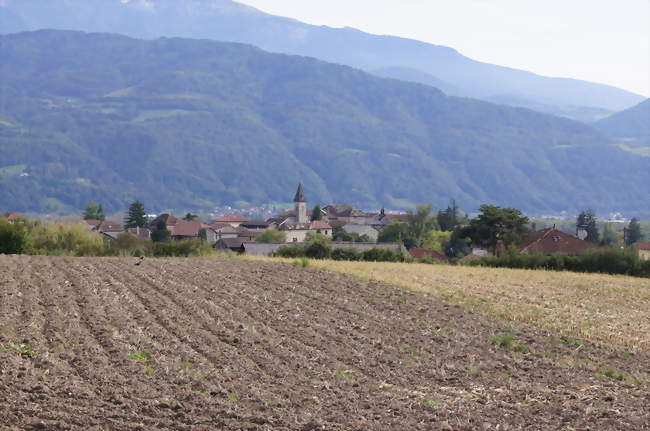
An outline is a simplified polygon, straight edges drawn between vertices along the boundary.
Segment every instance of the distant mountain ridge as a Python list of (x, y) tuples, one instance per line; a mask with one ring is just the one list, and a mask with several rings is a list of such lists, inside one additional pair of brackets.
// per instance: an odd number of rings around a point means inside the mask
[(650, 198), (649, 158), (621, 149), (598, 132), (584, 124), (526, 110), (455, 97), (425, 85), (379, 78), (354, 69), (304, 57), (271, 54), (247, 45), (200, 40), (177, 39), (137, 40), (122, 36), (61, 31), (41, 31), (0, 37), (0, 208), (13, 211), (61, 212), (81, 210), (88, 201), (102, 202), (106, 211), (123, 210), (132, 199), (142, 199), (153, 212), (165, 209), (208, 209), (218, 204), (285, 202), (291, 199), (296, 184), (303, 179), (309, 203), (350, 203), (360, 207), (408, 208), (425, 201), (445, 205), (453, 198), (470, 212), (484, 202), (517, 207), (532, 213), (572, 211), (592, 206), (596, 211), (643, 212)]
[[(248, 43), (269, 51), (309, 56), (362, 69), (370, 72), (385, 69), (411, 69), (408, 79), (430, 85), (433, 79), (447, 83), (464, 96), (486, 99), (503, 95), (520, 100), (529, 100), (527, 107), (534, 107), (543, 101), (545, 111), (578, 119), (594, 120), (603, 116), (598, 111), (592, 116), (587, 115), (590, 109), (603, 110), (610, 112), (626, 109), (642, 101), (643, 97), (614, 87), (565, 78), (547, 78), (529, 72), (478, 62), (463, 56), (453, 49), (398, 37), (373, 35), (349, 28), (338, 29), (309, 25), (290, 19), (270, 15), (229, 0), (4, 0), (0, 13), (0, 30), (5, 33), (46, 28), (118, 33), (138, 38), (152, 39), (164, 36), (198, 38)], [(575, 107), (581, 108), (574, 117)]]
[(635, 106), (623, 111), (603, 119), (596, 123), (595, 127), (610, 136), (635, 141), (650, 146), (650, 98)]

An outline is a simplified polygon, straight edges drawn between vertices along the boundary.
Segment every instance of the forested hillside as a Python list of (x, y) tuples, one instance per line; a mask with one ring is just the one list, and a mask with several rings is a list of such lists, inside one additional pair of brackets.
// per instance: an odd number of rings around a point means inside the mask
[(593, 207), (596, 211), (617, 210), (633, 212), (648, 208), (650, 176), (649, 159), (617, 148), (607, 138), (583, 124), (530, 111), (444, 95), (436, 89), (422, 85), (375, 77), (354, 69), (307, 58), (267, 53), (251, 46), (202, 40), (166, 39), (143, 41), (121, 36), (60, 31), (41, 31), (0, 37), (0, 208), (16, 211), (63, 211), (83, 208), (89, 200), (101, 202), (107, 211), (125, 208), (129, 199), (140, 198), (153, 210), (164, 208), (206, 208), (221, 203), (288, 201), (299, 179), (305, 181), (309, 202), (348, 202), (363, 207), (403, 207), (429, 201), (442, 205), (453, 197), (470, 212), (487, 201), (539, 213)]
[(373, 35), (350, 28), (334, 28), (310, 25), (291, 19), (270, 15), (231, 0), (1, 0), (0, 5), (0, 33), (45, 29), (59, 29), (117, 33), (144, 39), (153, 39), (161, 37), (179, 37), (248, 43), (269, 51), (308, 56), (373, 72), (440, 87), (451, 94), (484, 99), (498, 98), (498, 103), (525, 107), (575, 119), (591, 121), (641, 102), (643, 97), (615, 87), (572, 79), (544, 77), (530, 72), (484, 63), (468, 58), (451, 48), (398, 37)]
[(650, 99), (646, 99), (645, 101), (633, 107), (601, 120), (594, 125), (603, 132), (613, 137), (621, 138), (630, 142), (650, 146)]

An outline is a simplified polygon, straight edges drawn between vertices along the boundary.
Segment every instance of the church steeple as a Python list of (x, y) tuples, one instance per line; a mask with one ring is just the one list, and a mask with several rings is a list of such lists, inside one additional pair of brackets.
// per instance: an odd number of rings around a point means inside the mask
[(302, 202), (306, 202), (306, 199), (304, 193), (304, 189), (303, 184), (304, 183), (300, 182), (294, 198), (294, 203)]
[(297, 223), (307, 223), (309, 220), (307, 216), (306, 200), (304, 192), (304, 187), (302, 182), (300, 182), (294, 198), (295, 210), (296, 215)]

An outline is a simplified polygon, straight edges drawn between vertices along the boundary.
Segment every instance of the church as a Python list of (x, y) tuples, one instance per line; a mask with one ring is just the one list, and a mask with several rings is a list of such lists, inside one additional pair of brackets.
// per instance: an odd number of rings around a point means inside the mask
[(298, 187), (294, 197), (294, 210), (281, 214), (279, 218), (270, 220), (276, 225), (278, 230), (285, 232), (289, 243), (296, 242), (304, 242), (307, 235), (310, 232), (321, 234), (331, 238), (332, 236), (332, 226), (325, 221), (321, 220), (311, 221), (311, 214), (309, 214), (307, 207), (307, 201), (305, 195), (303, 182), (301, 182)]

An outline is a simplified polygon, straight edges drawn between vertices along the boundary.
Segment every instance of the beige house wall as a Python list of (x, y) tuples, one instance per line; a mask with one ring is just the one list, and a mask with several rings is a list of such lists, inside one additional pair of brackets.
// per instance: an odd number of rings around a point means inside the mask
[(638, 250), (640, 258), (646, 260), (650, 260), (650, 250)]

